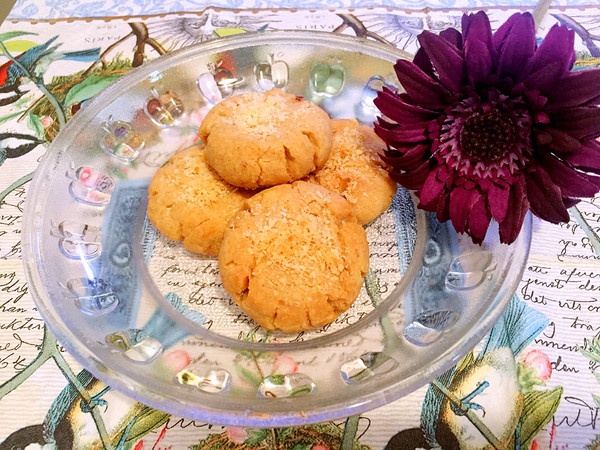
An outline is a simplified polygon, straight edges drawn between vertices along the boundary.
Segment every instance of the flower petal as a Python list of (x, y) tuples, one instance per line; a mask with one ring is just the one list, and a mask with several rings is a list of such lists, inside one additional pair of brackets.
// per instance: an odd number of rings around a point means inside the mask
[(454, 186), (450, 194), (450, 201), (449, 210), (452, 223), (457, 232), (462, 233), (466, 231), (468, 213), (478, 198), (478, 191), (474, 189), (468, 190), (465, 189), (461, 186)]
[(558, 62), (561, 64), (560, 70), (564, 74), (570, 71), (575, 61), (574, 40), (574, 31), (567, 28), (567, 27), (556, 24), (549, 30), (527, 65), (526, 72), (531, 73), (542, 70), (549, 65)]
[(418, 66), (421, 70), (429, 76), (433, 78), (435, 75), (434, 69), (431, 61), (427, 53), (423, 47), (420, 47), (417, 51), (413, 59), (413, 63)]
[(438, 170), (433, 170), (428, 176), (423, 185), (419, 191), (418, 195), (420, 204), (428, 205), (434, 207), (437, 205), (438, 198), (445, 186), (445, 182), (439, 180), (437, 176)]
[(584, 105), (590, 102), (597, 102), (600, 92), (598, 88), (600, 85), (600, 69), (587, 69), (569, 73), (560, 80), (560, 89), (555, 89), (548, 93), (549, 102), (548, 109), (550, 110), (569, 107)]
[(566, 132), (577, 139), (584, 140), (594, 138), (600, 135), (600, 108), (594, 107), (583, 106), (578, 107), (549, 112), (549, 116), (553, 127)]
[(491, 214), (489, 208), (487, 207), (486, 200), (484, 195), (479, 194), (478, 198), (469, 212), (468, 217), (468, 234), (472, 237), (474, 242), (480, 244), (484, 239), (491, 220)]
[(430, 161), (428, 160), (418, 168), (409, 172), (401, 172), (394, 170), (390, 173), (390, 177), (399, 183), (404, 187), (408, 189), (412, 189), (417, 190), (421, 188), (430, 171)]
[(500, 223), (505, 219), (507, 213), (509, 201), (510, 193), (510, 188), (503, 188), (494, 184), (493, 184), (490, 189), (488, 193), (488, 201), (492, 215), (497, 222)]
[(427, 75), (413, 63), (405, 60), (398, 60), (394, 67), (398, 78), (400, 82), (413, 102), (428, 108), (443, 109), (446, 105), (449, 92), (440, 84)]
[(438, 199), (437, 206), (435, 209), (436, 216), (439, 222), (443, 223), (450, 219), (449, 207), (450, 201), (450, 193), (452, 192), (447, 189), (443, 190)]
[(530, 175), (526, 181), (527, 191), (527, 196), (530, 203), (530, 208), (533, 213), (542, 219), (554, 223), (569, 222), (569, 215), (563, 202), (560, 188), (554, 184), (548, 173), (543, 167), (537, 166), (536, 170)]
[(551, 143), (552, 141), (552, 136), (544, 130), (534, 130), (534, 133), (536, 141), (539, 146), (545, 146)]
[(544, 167), (554, 182), (561, 190), (563, 197), (592, 197), (597, 194), (600, 189), (600, 178), (594, 175), (586, 174), (576, 170), (572, 167), (557, 159), (552, 156), (545, 155), (543, 159)]
[(440, 82), (451, 91), (458, 90), (464, 78), (463, 59), (454, 45), (434, 33), (424, 30), (418, 37), (419, 42), (426, 52), (436, 70)]
[(492, 58), (488, 48), (484, 42), (476, 40), (468, 40), (465, 45), (465, 56), (467, 77), (470, 84), (475, 85), (485, 81), (492, 71)]
[(463, 43), (463, 36), (459, 31), (454, 28), (447, 28), (439, 33), (439, 36), (453, 45), (458, 49), (462, 49)]
[(523, 178), (519, 178), (517, 182), (510, 187), (508, 207), (506, 217), (499, 225), (500, 242), (510, 244), (516, 239), (522, 227), (523, 221), (530, 204), (525, 194), (525, 183)]
[(380, 91), (374, 101), (375, 106), (386, 116), (390, 119), (399, 123), (408, 121), (412, 122), (424, 120), (429, 120), (438, 116), (438, 113), (404, 101), (409, 100), (405, 94), (398, 95), (385, 89)]
[(600, 189), (598, 184), (600, 180), (592, 175), (585, 175), (575, 170), (564, 163), (551, 156), (545, 156), (543, 159), (543, 167), (547, 170), (548, 174), (555, 184), (560, 188), (562, 196), (567, 197), (593, 197)]
[(493, 37), (493, 41), (496, 51), (499, 56), (497, 70), (498, 75), (502, 78), (508, 76), (517, 81), (521, 79), (524, 73), (523, 69), (526, 65), (528, 61), (533, 55), (536, 49), (535, 26), (532, 15), (528, 13), (515, 13), (497, 30)]
[(421, 141), (426, 139), (425, 128), (421, 126), (422, 127), (413, 128), (406, 126), (397, 125), (397, 126), (388, 129), (384, 128), (378, 128), (377, 131), (378, 136), (390, 145), (394, 145), (396, 143), (412, 143)]
[[(538, 47), (536, 43), (533, 17), (530, 13), (514, 14), (493, 34), (486, 13), (463, 15), (462, 34), (450, 28), (437, 35), (425, 30), (418, 38), (421, 46), (413, 62), (398, 60), (394, 68), (405, 91), (399, 94), (385, 89), (376, 97), (375, 104), (382, 113), (375, 126), (376, 132), (387, 144), (387, 150), (381, 150), (381, 158), (390, 165), (390, 176), (408, 189), (416, 189), (420, 208), (436, 213), (439, 221), (451, 220), (457, 232), (469, 234), (476, 243), (483, 240), (493, 218), (499, 223), (500, 242), (511, 243), (518, 237), (525, 216), (529, 210), (541, 218), (556, 223), (569, 220), (567, 208), (583, 197), (595, 196), (600, 190), (600, 143), (593, 140), (600, 136), (600, 70), (569, 73), (574, 62), (574, 32), (563, 26), (554, 26)], [(516, 128), (515, 146), (504, 160), (469, 166), (466, 154), (462, 161), (455, 145), (460, 144), (460, 130), (474, 111), (486, 111), (496, 107), (508, 115)], [(479, 174), (477, 178), (466, 176), (473, 173)]]
[(464, 42), (472, 39), (482, 41), (490, 44), (490, 53), (492, 50), (492, 31), (488, 16), (483, 11), (479, 11), (474, 14), (463, 14), (461, 22), (461, 26)]
[(594, 139), (583, 143), (578, 151), (564, 157), (565, 161), (582, 170), (600, 174), (600, 143)]
[[(543, 132), (550, 136), (551, 141), (542, 145), (546, 145), (554, 151), (562, 155), (566, 153), (568, 154), (576, 152), (581, 146), (581, 142), (569, 134), (563, 131), (550, 127), (544, 127)], [(543, 144), (539, 140), (537, 144)]]
[(564, 73), (562, 62), (556, 61), (530, 74), (524, 81), (528, 88), (532, 90), (538, 90), (545, 95), (548, 95), (554, 91), (557, 83)]
[(566, 208), (568, 209), (577, 204), (582, 200), (580, 199), (575, 199), (571, 198), (563, 197), (563, 202)]
[(399, 168), (403, 170), (413, 170), (421, 166), (425, 160), (424, 156), (428, 153), (429, 147), (428, 145), (417, 145), (403, 153), (399, 151), (388, 151), (379, 157), (390, 166)]

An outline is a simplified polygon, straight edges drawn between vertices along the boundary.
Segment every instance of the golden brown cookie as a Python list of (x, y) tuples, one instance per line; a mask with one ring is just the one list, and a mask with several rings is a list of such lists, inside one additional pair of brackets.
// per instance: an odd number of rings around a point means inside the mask
[(359, 223), (364, 224), (368, 223), (387, 210), (397, 190), (397, 185), (390, 177), (385, 167), (385, 163), (378, 157), (378, 151), (385, 150), (385, 143), (376, 135), (371, 127), (360, 125), (356, 120), (344, 119), (332, 119), (333, 143), (330, 157), (322, 169), (307, 177), (306, 181), (318, 184), (340, 194), (352, 204)]
[(203, 148), (196, 146), (178, 153), (171, 158), (168, 163), (157, 171), (151, 181), (149, 188), (148, 217), (153, 225), (169, 239), (183, 242), (184, 246), (191, 251), (211, 255), (217, 255), (227, 223), (253, 193), (228, 184), (206, 164)]
[(324, 325), (334, 320), (353, 303), (359, 292), (368, 267), (369, 251), (365, 232), (354, 216), (351, 205), (341, 196), (315, 184), (299, 181), (292, 184), (280, 185), (265, 190), (252, 197), (230, 222), (226, 230), (219, 255), (219, 266), (224, 286), (241, 308), (264, 328), (279, 329), (289, 332), (305, 330)]
[(268, 92), (243, 94), (226, 99), (214, 106), (205, 117), (199, 129), (199, 136), (206, 145), (206, 157), (209, 164), (224, 179), (234, 185), (252, 189), (292, 182), (323, 166), (330, 155), (332, 136), (330, 120), (326, 112), (311, 102), (276, 89)]

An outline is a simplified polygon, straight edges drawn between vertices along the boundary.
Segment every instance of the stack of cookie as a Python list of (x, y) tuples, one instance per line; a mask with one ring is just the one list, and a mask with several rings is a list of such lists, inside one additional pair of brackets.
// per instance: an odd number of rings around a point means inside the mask
[(385, 146), (369, 126), (361, 126), (354, 120), (333, 120), (319, 107), (303, 99), (278, 90), (245, 94), (222, 101), (209, 112), (200, 126), (199, 136), (206, 147), (194, 147), (178, 153), (156, 173), (150, 184), (148, 214), (150, 220), (167, 238), (180, 241), (191, 251), (218, 256), (223, 285), (241, 308), (263, 327), (291, 332), (319, 327), (334, 320), (355, 301), (368, 268), (369, 252), (364, 226), (388, 208), (397, 188), (377, 153)]

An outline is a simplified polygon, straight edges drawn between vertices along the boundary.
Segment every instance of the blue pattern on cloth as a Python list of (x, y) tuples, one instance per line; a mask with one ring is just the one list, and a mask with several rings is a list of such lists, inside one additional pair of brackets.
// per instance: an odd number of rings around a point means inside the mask
[[(181, 327), (168, 316), (160, 309), (156, 309), (150, 318), (142, 328), (150, 336), (160, 341), (165, 348), (169, 348), (189, 336), (190, 334), (187, 330)], [(165, 299), (180, 313), (185, 317), (200, 325), (206, 321), (206, 317), (202, 313), (192, 310), (186, 305), (184, 305), (181, 296), (171, 292), (165, 295)]]
[(147, 195), (149, 179), (140, 180), (119, 180), (104, 214), (102, 226), (102, 254), (100, 258), (90, 264), (91, 273), (105, 281), (120, 301), (114, 314), (98, 317), (93, 320), (102, 322), (110, 321), (103, 326), (107, 329), (126, 329), (134, 326), (141, 296), (141, 282), (139, 278), (133, 245), (136, 230), (135, 225), (139, 209)]
[(411, 260), (416, 240), (416, 218), (415, 211), (411, 197), (410, 192), (400, 186), (391, 204), (396, 233), (396, 238), (398, 246), (399, 268), (400, 272), (405, 273)]
[[(103, 254), (93, 269), (107, 282), (120, 300), (118, 307), (118, 314), (111, 315), (111, 325), (120, 328), (133, 327), (136, 321), (141, 298), (142, 284), (135, 259), (136, 254), (134, 248), (135, 235), (139, 230), (137, 225), (141, 211), (146, 210), (149, 179), (123, 180), (118, 182), (104, 216), (102, 229), (103, 233)], [(150, 336), (160, 341), (165, 348), (171, 347), (189, 335), (188, 331), (179, 327), (170, 317), (157, 308), (141, 329)], [(149, 265), (158, 233), (145, 214), (141, 228), (141, 244), (144, 263)], [(189, 309), (176, 293), (167, 293), (164, 298), (182, 315), (201, 325), (207, 320), (202, 313)]]
[[(54, 19), (72, 17), (96, 17), (146, 15), (188, 11), (200, 11), (209, 7), (215, 7), (235, 9), (307, 8), (318, 8), (323, 9), (380, 6), (414, 9), (439, 8), (476, 8), (492, 6), (535, 6), (538, 0), (380, 0), (242, 0), (186, 0), (167, 2), (160, 0), (134, 0), (126, 3), (121, 0), (83, 0), (75, 1), (53, 0), (17, 0), (8, 17), (14, 19)], [(552, 6), (581, 6), (590, 4), (590, 0), (555, 0)]]

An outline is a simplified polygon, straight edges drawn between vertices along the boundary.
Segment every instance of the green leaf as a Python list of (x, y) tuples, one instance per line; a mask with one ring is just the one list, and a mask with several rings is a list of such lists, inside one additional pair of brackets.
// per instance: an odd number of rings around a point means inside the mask
[(579, 351), (588, 359), (595, 362), (600, 363), (600, 356), (598, 353), (594, 353), (584, 349), (580, 349)]
[(595, 377), (597, 382), (600, 383), (600, 372), (593, 372), (594, 376)]
[(559, 405), (563, 392), (563, 387), (559, 386), (551, 390), (529, 392), (524, 395), (523, 407), (520, 420), (521, 424), (520, 430), (522, 447), (527, 448), (528, 444), (551, 419)]
[(248, 436), (244, 442), (247, 445), (251, 447), (257, 446), (261, 442), (268, 437), (270, 433), (270, 429), (256, 429), (252, 428), (246, 430)]
[(27, 35), (37, 35), (37, 33), (22, 31), (12, 31), (10, 32), (0, 33), (0, 42), (3, 42), (12, 39), (16, 37)]
[(4, 123), (20, 115), (22, 113), (18, 112), (14, 112), (1, 117), (0, 118), (0, 124)]
[(254, 354), (256, 355), (256, 359), (265, 360), (274, 360), (272, 352), (261, 352)]
[(273, 385), (280, 386), (284, 384), (285, 382), (285, 375), (281, 374), (273, 374), (268, 377), (269, 382), (273, 384)]
[(344, 425), (340, 446), (340, 450), (351, 450), (354, 448), (354, 444), (358, 430), (360, 419), (360, 415), (355, 415), (347, 418)]
[(537, 369), (533, 367), (529, 367), (519, 363), (517, 365), (517, 375), (520, 388), (520, 391), (524, 393), (532, 390), (534, 386), (544, 386), (545, 382), (539, 377)]
[(255, 386), (259, 386), (262, 381), (262, 378), (257, 374), (256, 374), (245, 368), (241, 365), (236, 363), (236, 371), (240, 377), (241, 377)]
[(25, 109), (28, 107), (27, 103), (31, 102), (31, 98), (27, 96), (22, 97), (12, 104), (12, 108), (16, 110), (21, 109)]
[(32, 113), (28, 114), (28, 128), (32, 130), (39, 139), (45, 139), (45, 128), (41, 120), (40, 116)]
[[(124, 442), (125, 444), (137, 441), (141, 438), (162, 425), (167, 421), (171, 414), (169, 414), (159, 410), (145, 406), (143, 406), (137, 416), (133, 419), (134, 423), (130, 428)], [(118, 439), (114, 444), (118, 443)]]
[(462, 371), (469, 367), (473, 363), (475, 358), (474, 356), (474, 352), (472, 351), (466, 355), (462, 358), (456, 366), (455, 371), (457, 373)]
[(246, 358), (247, 359), (252, 360), (253, 356), (253, 354), (251, 351), (241, 350), (238, 353), (242, 356)]
[(150, 432), (160, 427), (166, 423), (170, 416), (170, 414), (164, 412), (150, 407), (145, 407), (145, 411), (143, 412), (130, 430), (129, 435), (126, 442), (130, 442), (135, 441), (146, 435)]
[(593, 394), (592, 395), (597, 406), (600, 408), (600, 396)]
[(295, 427), (282, 427), (284, 428), (279, 428), (275, 430), (276, 432), (277, 440), (280, 441), (284, 441), (288, 439), (294, 435), (296, 431)]
[(90, 99), (95, 95), (107, 87), (113, 82), (118, 79), (121, 75), (116, 75), (112, 75), (94, 76), (90, 76), (80, 83), (73, 86), (67, 93), (65, 97), (65, 106), (69, 106), (76, 103)]

